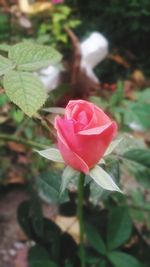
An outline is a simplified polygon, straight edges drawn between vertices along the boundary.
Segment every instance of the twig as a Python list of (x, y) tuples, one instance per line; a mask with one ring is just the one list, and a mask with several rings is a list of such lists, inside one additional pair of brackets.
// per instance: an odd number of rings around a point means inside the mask
[(35, 148), (44, 149), (48, 147), (48, 145), (41, 144), (33, 141), (31, 140), (26, 140), (22, 138), (18, 138), (18, 137), (6, 134), (0, 134), (0, 140), (2, 140), (8, 142), (14, 142), (22, 144), (26, 146), (32, 147)]

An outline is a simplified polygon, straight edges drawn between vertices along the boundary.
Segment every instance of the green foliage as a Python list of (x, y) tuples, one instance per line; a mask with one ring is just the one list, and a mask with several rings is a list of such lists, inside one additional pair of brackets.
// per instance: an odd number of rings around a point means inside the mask
[(86, 223), (85, 225), (85, 229), (88, 240), (93, 248), (99, 253), (103, 255), (106, 255), (106, 248), (105, 244), (100, 235), (93, 226)]
[(109, 101), (109, 106), (112, 108), (117, 106), (121, 104), (124, 99), (124, 85), (122, 81), (118, 81), (117, 86), (117, 88), (115, 92), (112, 96)]
[(96, 165), (93, 169), (91, 169), (89, 173), (92, 178), (93, 178), (96, 183), (104, 189), (112, 191), (116, 191), (121, 192), (121, 191), (117, 185), (115, 183), (109, 174), (103, 170), (100, 166)]
[(11, 70), (15, 68), (13, 67), (17, 66), (10, 60), (0, 55), (0, 76), (5, 74)]
[(39, 151), (35, 151), (37, 152), (43, 157), (47, 159), (55, 162), (59, 162), (64, 163), (64, 161), (61, 155), (59, 150), (55, 148), (49, 148), (47, 149)]
[(55, 9), (51, 12), (49, 20), (49, 23), (44, 23), (44, 22), (40, 25), (38, 33), (38, 41), (41, 42), (49, 42), (54, 45), (56, 45), (57, 41), (59, 43), (63, 43), (67, 44), (68, 38), (66, 31), (65, 33), (65, 28), (68, 28), (73, 29), (77, 27), (81, 23), (79, 19), (74, 18), (74, 17), (72, 14), (72, 10), (69, 6), (65, 5), (59, 5), (56, 7), (55, 5)]
[[(149, 19), (150, 21), (150, 4), (149, 0), (128, 0), (124, 1), (114, 0), (105, 0), (107, 1), (97, 0), (93, 1), (89, 0), (86, 1), (86, 5), (84, 0), (73, 0), (67, 0), (67, 3), (75, 9), (78, 17), (82, 19), (82, 23), (77, 32), (82, 36), (91, 32), (96, 31), (103, 33), (108, 39), (110, 44), (110, 49), (114, 48), (125, 54), (125, 51), (130, 51), (134, 56), (134, 61), (140, 68), (144, 68), (147, 73), (149, 73), (149, 39), (148, 34), (150, 30)], [(112, 75), (113, 64), (111, 64), (111, 70), (108, 74)], [(104, 73), (104, 69), (102, 67), (101, 72)], [(113, 77), (115, 74), (113, 70)]]
[(60, 194), (62, 194), (67, 187), (69, 183), (72, 179), (73, 178), (74, 178), (77, 173), (78, 175), (78, 172), (70, 167), (71, 166), (67, 166), (64, 170), (62, 176), (62, 181), (60, 190)]
[(58, 265), (50, 260), (48, 252), (41, 246), (37, 245), (36, 245), (30, 249), (29, 252), (28, 258), (29, 264), (30, 267), (43, 267), (41, 266), (50, 267), (58, 267)]
[(109, 259), (111, 263), (112, 263), (114, 267), (121, 267), (119, 266), (126, 267), (130, 266), (135, 267), (140, 267), (141, 265), (138, 260), (134, 257), (125, 253), (116, 251), (117, 252), (113, 252), (109, 254)]
[[(106, 267), (110, 266), (119, 267), (137, 267), (141, 266), (136, 257), (140, 259), (145, 267), (149, 266), (150, 206), (149, 202), (150, 172), (150, 152), (142, 142), (138, 142), (135, 134), (134, 138), (113, 142), (106, 152), (105, 157), (91, 173), (92, 178), (87, 176), (85, 180), (85, 190), (83, 207), (84, 211), (86, 236), (85, 241), (86, 263), (87, 267)], [(63, 216), (75, 217), (77, 205), (77, 189), (78, 173), (68, 167), (64, 170), (62, 178), (59, 168), (62, 172), (63, 161), (58, 152), (54, 148), (38, 152), (45, 157), (56, 161), (60, 160), (60, 164), (52, 163), (42, 159), (34, 152), (30, 162), (30, 151), (27, 150), (27, 158), (25, 158), (26, 153), (25, 146), (21, 152), (12, 151), (10, 142), (7, 147), (2, 139), (0, 153), (2, 160), (0, 175), (1, 182), (7, 176), (12, 164), (26, 171), (27, 176), (31, 171), (36, 175), (35, 182), (31, 179), (27, 180), (37, 192), (31, 191), (30, 199), (21, 204), (18, 210), (18, 221), (29, 239), (34, 241), (35, 245), (29, 249), (29, 267), (73, 267), (80, 266), (78, 253), (79, 248), (70, 235), (63, 231), (52, 221), (43, 217), (40, 198), (50, 204), (56, 203), (59, 209), (59, 214)], [(39, 45), (29, 42), (24, 42), (12, 46), (5, 44), (0, 44), (0, 75), (3, 76), (4, 85), (7, 95), (0, 95), (0, 129), (17, 136), (22, 134), (24, 138), (45, 144), (47, 148), (52, 142), (49, 138), (49, 132), (36, 125), (39, 116), (34, 120), (25, 117), (24, 113), (31, 117), (44, 105), (47, 97), (43, 86), (36, 75), (32, 73), (44, 67), (59, 63), (61, 56), (56, 50), (48, 46)], [(78, 8), (73, 10), (74, 13), (78, 12), (77, 16), (82, 16), (83, 20), (80, 31), (86, 26), (84, 33), (88, 35), (92, 30), (98, 30), (109, 36), (110, 47), (125, 47), (137, 55), (139, 63), (145, 57), (145, 65), (148, 60), (146, 53), (140, 53), (145, 50), (143, 44), (147, 45), (147, 34), (149, 26), (145, 18), (149, 18), (149, 4), (147, 0), (142, 1), (127, 1), (123, 3), (116, 1), (86, 1), (80, 0), (78, 4)], [(125, 100), (123, 81), (118, 81), (116, 90), (111, 97), (105, 98), (93, 95), (90, 100), (103, 108), (117, 120), (121, 129), (146, 131), (150, 126), (149, 116), (150, 88), (135, 93), (135, 101)], [(40, 23), (35, 19), (38, 36), (34, 33), (40, 43), (51, 43), (54, 47), (61, 43), (67, 44), (67, 35), (64, 31), (64, 27), (75, 28), (80, 22), (73, 18), (71, 7), (60, 5), (54, 7), (48, 18), (40, 19)], [(124, 189), (124, 180), (130, 181), (131, 174), (136, 178), (136, 188), (132, 186), (127, 191), (127, 196), (113, 192), (112, 194), (98, 186), (99, 185), (106, 189), (121, 191), (118, 187), (120, 180), (120, 169), (123, 176), (120, 183)], [(59, 100), (65, 98), (70, 89), (69, 85), (62, 85), (51, 93), (48, 105), (54, 105)], [(0, 37), (7, 27), (8, 17), (0, 15)], [(43, 111), (63, 114), (63, 109), (51, 108)], [(9, 105), (9, 99), (22, 109), (17, 110)], [(21, 158), (28, 163), (22, 168)], [(72, 181), (71, 191), (65, 190)], [(54, 167), (59, 170), (54, 173), (53, 168)], [(7, 116), (4, 124), (3, 117)], [(16, 36), (11, 37), (14, 41)], [(7, 157), (9, 152), (11, 156)]]
[(136, 96), (137, 100), (143, 103), (150, 103), (150, 88), (147, 88), (142, 91), (140, 91), (136, 92)]
[(128, 129), (136, 130), (138, 131), (142, 131), (146, 130), (150, 128), (150, 121), (149, 117), (150, 111), (150, 107), (149, 102), (150, 104), (150, 92), (149, 88), (146, 89), (140, 92), (136, 93), (136, 97), (135, 101), (127, 100), (124, 97), (124, 92), (123, 94), (124, 89), (123, 84), (119, 81), (119, 86), (116, 88), (118, 88), (112, 96), (106, 106), (106, 108), (110, 110), (110, 111), (118, 122), (118, 123), (122, 125), (122, 127), (128, 127)]
[[(139, 102), (135, 102), (127, 101), (125, 103), (125, 107), (123, 111), (124, 120), (124, 124), (129, 126), (132, 129), (138, 130), (142, 130), (142, 131), (150, 128), (150, 121), (149, 117), (150, 111), (150, 105), (146, 103)], [(128, 112), (125, 111), (129, 110), (128, 111)]]
[(107, 239), (107, 243), (109, 250), (111, 250), (115, 249), (121, 245), (126, 241), (128, 240), (131, 235), (132, 225), (131, 219), (127, 208), (119, 207), (115, 208), (112, 208), (109, 213), (108, 220)]
[(9, 72), (5, 75), (4, 80), (4, 86), (7, 95), (10, 99), (13, 102), (23, 110), (25, 114), (26, 114), (30, 117), (36, 114), (37, 110), (41, 108), (41, 106), (45, 103), (47, 95), (46, 96), (46, 91), (42, 83), (39, 78), (30, 73), (27, 72), (15, 71), (16, 70)]
[(42, 236), (44, 231), (43, 215), (42, 210), (42, 204), (38, 196), (33, 192), (32, 191), (32, 196), (30, 202), (30, 214), (32, 218), (32, 224), (35, 232), (38, 236)]
[(53, 48), (48, 46), (44, 46), (28, 42), (23, 42), (17, 44), (13, 46), (9, 49), (8, 57), (14, 62), (16, 63), (17, 67), (18, 70), (25, 71), (35, 71), (48, 66), (53, 65), (61, 61), (61, 55)]
[(61, 202), (65, 200), (67, 200), (67, 194), (65, 193), (60, 195), (61, 176), (62, 175), (58, 172), (59, 173), (54, 172), (50, 172), (52, 173), (44, 173), (39, 176), (41, 177), (37, 177), (37, 179), (36, 183), (39, 194), (45, 201), (49, 203), (56, 202)]
[(134, 161), (141, 164), (146, 167), (149, 167), (150, 169), (150, 150), (142, 149), (133, 149), (135, 150), (131, 150), (127, 152), (124, 154), (122, 155), (126, 158), (132, 161)]
[[(30, 42), (23, 42), (12, 46), (8, 47), (8, 59), (0, 55), (0, 75), (4, 75), (3, 83), (7, 94), (11, 101), (21, 108), (24, 112), (26, 114), (30, 117), (36, 114), (36, 113), (44, 104), (47, 98), (46, 90), (43, 85), (39, 78), (30, 72), (32, 72), (48, 66), (48, 65), (52, 64), (52, 65), (57, 63), (61, 60), (61, 56), (56, 50), (51, 47), (34, 44)], [(2, 49), (6, 49), (2, 45)]]
[(0, 10), (0, 42), (1, 40), (4, 41), (4, 39), (9, 40), (7, 39), (11, 36), (9, 36), (10, 26), (10, 15), (5, 13), (4, 12)]

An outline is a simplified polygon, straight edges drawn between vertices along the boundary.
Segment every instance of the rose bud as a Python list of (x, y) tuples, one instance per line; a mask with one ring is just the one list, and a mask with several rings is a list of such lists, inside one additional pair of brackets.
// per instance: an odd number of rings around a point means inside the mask
[(93, 168), (100, 160), (103, 156), (110, 143), (116, 135), (117, 131), (117, 126), (116, 122), (112, 121), (101, 109), (92, 103), (82, 100), (74, 100), (69, 102), (65, 109), (65, 113), (64, 117), (57, 116), (55, 120), (55, 126), (57, 133), (58, 147), (63, 158), (66, 164), (70, 166), (76, 170), (80, 171), (86, 174), (89, 173), (89, 169)]

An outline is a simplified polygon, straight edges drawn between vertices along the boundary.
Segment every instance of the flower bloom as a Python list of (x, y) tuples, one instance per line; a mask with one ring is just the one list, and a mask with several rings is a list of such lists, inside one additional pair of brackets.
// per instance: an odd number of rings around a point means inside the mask
[(115, 136), (117, 132), (117, 124), (108, 117), (102, 110), (92, 103), (82, 100), (74, 100), (69, 102), (65, 109), (65, 113), (64, 117), (57, 116), (55, 120), (55, 126), (57, 133), (58, 147), (63, 158), (67, 165), (71, 166), (73, 168), (86, 174), (89, 172), (89, 169), (94, 167), (101, 159), (110, 143)]

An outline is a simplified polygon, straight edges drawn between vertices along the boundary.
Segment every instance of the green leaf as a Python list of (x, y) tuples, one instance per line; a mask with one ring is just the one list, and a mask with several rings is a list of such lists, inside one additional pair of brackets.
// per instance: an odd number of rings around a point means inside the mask
[(93, 204), (96, 205), (100, 202), (98, 201), (103, 201), (109, 194), (110, 192), (105, 190), (101, 187), (97, 186), (97, 182), (96, 184), (93, 179), (90, 183), (90, 198)]
[(29, 251), (28, 258), (28, 259), (30, 263), (35, 261), (42, 260), (40, 261), (44, 260), (48, 260), (49, 259), (49, 255), (46, 249), (45, 250), (42, 246), (38, 245), (34, 245), (36, 246), (31, 247)]
[(104, 157), (107, 156), (113, 152), (120, 143), (122, 140), (122, 138), (118, 139), (114, 141), (113, 140), (107, 149), (104, 155)]
[(7, 73), (14, 68), (15, 68), (15, 64), (10, 60), (0, 55), (0, 76), (6, 74)]
[(148, 150), (144, 149), (132, 149), (134, 150), (129, 150), (129, 151), (123, 154), (123, 158), (124, 157), (132, 161), (134, 161), (141, 164), (146, 167), (150, 167), (150, 150), (146, 149)]
[(52, 173), (44, 173), (39, 176), (41, 177), (37, 177), (36, 182), (37, 187), (40, 197), (45, 201), (49, 203), (56, 202), (62, 202), (65, 200), (67, 200), (67, 194), (65, 193), (61, 195), (61, 199), (60, 197), (60, 193), (61, 179), (61, 174), (54, 172), (50, 172)]
[(36, 245), (35, 246), (30, 248), (28, 257), (29, 265), (31, 267), (59, 267), (55, 264), (57, 263), (52, 262), (49, 258), (49, 254), (48, 253), (42, 246)]
[(150, 103), (150, 88), (147, 88), (144, 90), (136, 92), (136, 94), (138, 101), (143, 102)]
[(85, 225), (85, 229), (87, 237), (90, 243), (95, 250), (99, 253), (103, 255), (107, 254), (106, 253), (106, 249), (105, 244), (99, 233), (97, 231), (92, 225), (86, 223)]
[(30, 201), (25, 201), (21, 203), (18, 209), (18, 221), (20, 225), (24, 231), (30, 239), (34, 239), (35, 235), (36, 234), (41, 237), (43, 234), (43, 228), (44, 230), (43, 221), (42, 210), (41, 203), (38, 198), (34, 195)]
[(60, 194), (62, 194), (67, 187), (72, 178), (77, 174), (77, 171), (72, 168), (69, 166), (67, 166), (64, 170), (62, 176), (62, 181), (60, 190)]
[(5, 43), (1, 43), (3, 44), (0, 44), (0, 51), (3, 51), (8, 52), (11, 46)]
[(49, 260), (38, 260), (40, 261), (31, 262), (29, 266), (32, 267), (59, 267), (57, 264)]
[(11, 71), (4, 76), (4, 87), (6, 91), (6, 93), (12, 102), (13, 102), (23, 110), (25, 114), (26, 114), (30, 117), (34, 115), (41, 107), (45, 103), (47, 95), (44, 87), (38, 77), (36, 77), (32, 74), (26, 72), (12, 71)]
[[(147, 103), (140, 102), (136, 102), (126, 101), (125, 104), (126, 106), (124, 110), (124, 123), (130, 127), (130, 128), (134, 130), (138, 130), (142, 131), (150, 128), (150, 121), (149, 117), (150, 111), (150, 105)], [(129, 110), (128, 111), (128, 112), (125, 111)]]
[(108, 158), (110, 159), (107, 159), (106, 168), (107, 173), (109, 173), (115, 182), (115, 183), (119, 184), (120, 180), (120, 165), (118, 159), (117, 160), (112, 158)]
[(26, 201), (22, 202), (19, 206), (19, 207), (17, 211), (17, 219), (19, 223), (19, 224), (28, 237), (30, 237), (30, 239), (33, 239), (33, 231), (31, 230), (30, 213), (30, 205), (31, 205), (30, 201)]
[(118, 247), (128, 240), (131, 234), (132, 228), (132, 222), (129, 214), (127, 209), (123, 207), (118, 207), (116, 208), (112, 208), (109, 213), (108, 218), (108, 223), (107, 238), (107, 242), (109, 250), (112, 250)]
[(47, 148), (49, 149), (41, 150), (42, 151), (34, 150), (37, 152), (42, 156), (49, 160), (51, 160), (55, 162), (60, 162), (64, 163), (64, 161), (58, 149), (54, 148)]
[(28, 42), (22, 42), (24, 43), (19, 43), (11, 47), (11, 49), (9, 49), (8, 57), (14, 61), (17, 65), (17, 69), (19, 70), (26, 71), (35, 71), (48, 66), (49, 64), (53, 65), (57, 63), (61, 60), (61, 54), (54, 49), (54, 48), (48, 46), (38, 45), (40, 44), (35, 44)]
[(30, 216), (31, 214), (33, 228), (35, 232), (38, 236), (42, 236), (43, 234), (43, 233), (44, 228), (43, 221), (42, 204), (39, 198), (36, 194), (32, 192), (32, 195), (30, 209)]
[(111, 107), (112, 107), (116, 106), (120, 104), (124, 98), (124, 86), (122, 81), (118, 81), (117, 85), (117, 89), (110, 99), (110, 100), (109, 102)]
[(13, 109), (15, 110), (11, 110), (11, 117), (14, 119), (17, 124), (19, 124), (23, 121), (25, 114), (20, 110), (19, 110)]
[(108, 257), (110, 261), (114, 267), (141, 267), (141, 263), (135, 258), (132, 256), (122, 252), (116, 252), (118, 251), (114, 252), (113, 252), (108, 255)]
[[(144, 189), (150, 188), (150, 168), (147, 168), (143, 166), (140, 164), (136, 164), (134, 172), (134, 174), (138, 182), (141, 183), (142, 186), (146, 188)], [(133, 165), (133, 162), (132, 163)]]
[(100, 166), (96, 165), (93, 169), (90, 170), (89, 174), (94, 180), (98, 185), (107, 190), (114, 191), (116, 191), (121, 192), (121, 191), (117, 185), (115, 183), (109, 174), (103, 170)]

